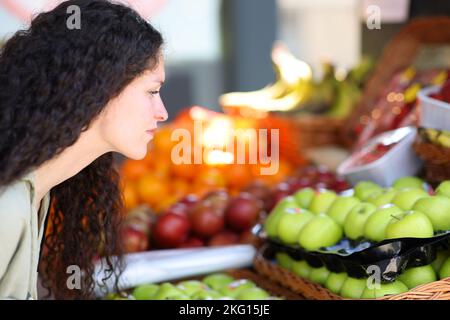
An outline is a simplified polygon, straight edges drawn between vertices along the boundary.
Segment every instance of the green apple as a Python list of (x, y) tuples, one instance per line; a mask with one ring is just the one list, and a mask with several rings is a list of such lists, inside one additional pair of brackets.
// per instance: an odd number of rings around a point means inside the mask
[(331, 217), (334, 220), (342, 227), (343, 227), (347, 214), (358, 204), (361, 202), (358, 198), (350, 196), (346, 196), (348, 197), (338, 197), (333, 203), (327, 212), (327, 215)]
[(391, 295), (400, 294), (408, 291), (408, 287), (403, 283), (399, 280), (397, 280), (391, 283), (381, 283), (379, 288), (373, 287), (375, 288), (370, 288), (366, 287), (362, 295), (361, 296), (362, 299), (373, 299), (382, 297), (386, 295)]
[(277, 203), (277, 204), (268, 216), (264, 224), (264, 230), (267, 232), (268, 236), (272, 238), (277, 237), (278, 229), (278, 224), (281, 217), (286, 213), (288, 208), (294, 208), (294, 209), (299, 207), (296, 201), (293, 196), (289, 196)]
[(445, 197), (450, 197), (450, 181), (447, 180), (440, 183), (436, 190), (436, 195), (447, 196)]
[(351, 239), (355, 240), (363, 236), (364, 232), (364, 226), (367, 220), (377, 209), (375, 205), (368, 203), (362, 202), (354, 207), (347, 216), (344, 225), (344, 232), (347, 237)]
[(397, 193), (398, 191), (394, 189), (390, 188), (391, 189), (383, 189), (381, 193), (375, 195), (370, 197), (367, 200), (367, 202), (371, 203), (377, 206), (378, 207), (383, 206), (387, 204), (391, 204), (393, 199)]
[(214, 290), (202, 290), (204, 291), (199, 291), (194, 293), (191, 297), (194, 300), (215, 300), (223, 297), (224, 296), (220, 293)]
[(330, 271), (324, 266), (323, 267), (317, 268), (312, 268), (311, 272), (309, 276), (309, 280), (310, 280), (313, 282), (323, 285), (325, 284), (327, 280), (329, 275), (330, 275)]
[(437, 279), (436, 273), (431, 265), (425, 265), (427, 266), (414, 267), (406, 270), (400, 275), (399, 280), (403, 283), (410, 289), (414, 288), (420, 285), (436, 281)]
[(266, 291), (260, 288), (252, 288), (241, 291), (236, 297), (237, 300), (264, 300), (270, 296)]
[(135, 288), (132, 293), (133, 297), (137, 300), (151, 300), (156, 293), (159, 289), (159, 285), (153, 284), (144, 284), (146, 285), (141, 285)]
[(137, 299), (133, 296), (123, 296), (117, 293), (109, 293), (105, 298), (104, 296), (104, 300), (139, 300), (149, 300), (152, 298), (146, 299)]
[(300, 233), (298, 242), (300, 246), (307, 250), (314, 250), (318, 249), (322, 247), (326, 247), (331, 246), (335, 244), (341, 239), (342, 235), (342, 229), (335, 221), (325, 214), (318, 214), (306, 224), (303, 228)]
[(443, 231), (450, 230), (450, 198), (443, 196), (434, 196), (430, 197), (424, 198), (418, 200), (413, 207), (413, 210), (416, 210), (422, 212), (427, 215), (431, 222), (435, 231)]
[(367, 279), (359, 279), (351, 277), (348, 277), (344, 282), (339, 293), (341, 297), (352, 299), (359, 299), (363, 293), (367, 286)]
[(170, 300), (194, 300), (191, 297), (185, 294), (179, 294), (181, 295), (176, 295), (170, 298)]
[(314, 198), (315, 192), (312, 188), (303, 188), (295, 193), (293, 196), (301, 208), (309, 208), (312, 200)]
[(294, 261), (287, 253), (283, 252), (277, 252), (275, 256), (275, 258), (278, 264), (283, 268), (288, 269), (286, 270), (291, 270), (293, 261)]
[(430, 197), (428, 193), (422, 189), (404, 189), (400, 191), (399, 191), (394, 198), (393, 197), (392, 203), (396, 205), (400, 208), (404, 210), (411, 210), (416, 202), (417, 201), (422, 198)]
[(444, 279), (450, 277), (450, 258), (447, 258), (442, 265), (440, 270), (439, 275), (440, 279)]
[(361, 181), (356, 184), (354, 188), (354, 195), (362, 201), (366, 201), (369, 197), (373, 197), (377, 194), (381, 193), (383, 189), (378, 185), (370, 181)]
[(278, 230), (277, 234), (281, 241), (286, 244), (297, 244), (300, 232), (302, 229), (315, 215), (305, 209), (299, 208), (294, 209), (290, 208), (288, 213), (284, 214), (280, 219), (278, 225)]
[(407, 237), (416, 238), (428, 238), (433, 236), (433, 227), (431, 222), (425, 214), (419, 211), (408, 211), (403, 213), (395, 215), (393, 217), (386, 228), (386, 239), (407, 238)]
[(339, 294), (343, 285), (346, 280), (348, 276), (345, 272), (339, 273), (335, 273), (331, 272), (328, 277), (325, 283), (325, 287), (335, 294)]
[(396, 206), (391, 204), (388, 204), (376, 210), (367, 220), (364, 227), (364, 238), (369, 240), (378, 242), (384, 240), (386, 237), (385, 231), (387, 226), (390, 222), (393, 216), (404, 212)]
[(296, 261), (294, 260), (291, 266), (291, 271), (300, 277), (305, 279), (309, 279), (310, 274), (312, 270), (312, 269), (305, 260)]
[(154, 294), (153, 299), (156, 300), (170, 300), (177, 296), (179, 296), (183, 295), (183, 292), (172, 284), (168, 283), (164, 283), (162, 284), (161, 284), (157, 292)]
[(252, 281), (245, 279), (240, 279), (242, 280), (237, 280), (233, 282), (222, 288), (221, 288), (220, 292), (226, 296), (234, 298), (236, 298), (242, 291), (256, 287), (254, 283)]
[(203, 283), (209, 287), (214, 290), (218, 290), (223, 287), (235, 281), (235, 279), (229, 275), (222, 273), (217, 273), (209, 275), (202, 279)]
[(183, 293), (189, 295), (187, 296), (191, 296), (196, 292), (209, 289), (207, 285), (204, 283), (200, 281), (194, 280), (186, 280), (188, 281), (184, 281), (177, 284), (177, 288), (180, 289)]
[(317, 191), (311, 202), (309, 209), (312, 212), (316, 214), (323, 213), (327, 212), (330, 207), (332, 204), (336, 199), (338, 197), (336, 193), (332, 191), (326, 190), (318, 192)]
[(442, 266), (445, 261), (449, 256), (449, 252), (447, 251), (441, 250), (439, 251), (438, 251), (436, 255), (436, 259), (431, 264), (435, 272), (438, 274), (441, 269)]
[(403, 177), (398, 179), (393, 183), (392, 187), (395, 189), (399, 190), (413, 188), (421, 189), (425, 189), (426, 184), (425, 183), (422, 179), (416, 177), (410, 176), (406, 176), (408, 177)]

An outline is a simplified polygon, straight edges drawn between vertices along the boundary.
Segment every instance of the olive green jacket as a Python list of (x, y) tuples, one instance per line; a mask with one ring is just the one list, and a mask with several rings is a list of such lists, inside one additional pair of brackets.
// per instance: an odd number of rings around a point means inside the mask
[(35, 192), (34, 173), (32, 172), (10, 184), (0, 189), (0, 299), (37, 299), (37, 272), (41, 242), (43, 237), (45, 220), (50, 204), (50, 192), (45, 195), (41, 202), (38, 214), (35, 196)]

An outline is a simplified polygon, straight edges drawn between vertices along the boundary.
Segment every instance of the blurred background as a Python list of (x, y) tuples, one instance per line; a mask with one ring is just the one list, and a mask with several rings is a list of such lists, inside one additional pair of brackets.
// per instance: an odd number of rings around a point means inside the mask
[[(296, 57), (306, 62), (313, 68), (315, 77), (321, 77), (321, 63), (326, 59), (338, 67), (348, 69), (355, 65), (363, 56), (368, 55), (376, 59), (387, 42), (410, 18), (427, 15), (450, 15), (450, 2), (445, 0), (398, 0), (394, 1), (380, 0), (246, 0), (199, 0), (195, 1), (181, 0), (128, 0), (129, 5), (133, 5), (163, 33), (166, 43), (167, 80), (162, 93), (169, 113), (173, 116), (186, 106), (199, 105), (219, 111), (218, 97), (224, 92), (257, 90), (272, 82), (275, 77), (270, 58), (271, 47), (276, 40), (282, 40)], [(0, 0), (0, 39), (5, 40), (18, 30), (26, 26), (33, 14), (50, 8), (61, 1), (55, 0)], [(371, 29), (367, 26), (368, 8), (373, 5), (380, 7), (381, 29)]]

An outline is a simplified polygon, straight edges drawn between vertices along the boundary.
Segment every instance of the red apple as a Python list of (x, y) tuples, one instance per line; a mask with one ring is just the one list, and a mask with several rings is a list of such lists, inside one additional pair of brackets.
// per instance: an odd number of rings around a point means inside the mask
[(188, 218), (182, 215), (171, 213), (165, 213), (160, 216), (155, 225), (153, 232), (153, 238), (157, 246), (161, 248), (171, 248), (176, 247), (182, 243), (186, 240), (189, 234), (190, 228), (190, 224)]
[(351, 188), (351, 186), (345, 179), (341, 177), (337, 177), (335, 181), (329, 188), (339, 193), (340, 192), (347, 190)]
[(143, 251), (148, 250), (149, 244), (148, 235), (144, 229), (137, 226), (133, 226), (129, 225), (122, 228), (121, 233), (123, 248), (125, 253), (130, 253)]
[(274, 208), (277, 203), (292, 193), (290, 186), (286, 182), (282, 182), (282, 183), (277, 184), (273, 190), (271, 196), (268, 201), (266, 208), (267, 212), (269, 212)]
[(256, 222), (263, 208), (263, 202), (252, 195), (248, 193), (240, 193), (237, 197), (233, 198), (230, 202), (225, 213), (225, 219), (227, 224), (232, 230), (241, 231), (245, 230), (253, 226)]
[(178, 248), (188, 248), (203, 247), (205, 244), (203, 240), (197, 237), (193, 236), (190, 236), (185, 242), (178, 246)]
[(165, 213), (169, 213), (181, 215), (187, 217), (189, 216), (189, 206), (186, 204), (182, 202), (178, 202), (170, 206), (166, 211), (165, 209)]
[(179, 200), (179, 203), (182, 203), (186, 205), (189, 209), (191, 208), (198, 203), (199, 199), (199, 198), (197, 195), (193, 194), (189, 194)]
[(203, 238), (208, 238), (221, 231), (225, 224), (223, 213), (224, 212), (213, 207), (211, 203), (208, 204), (202, 203), (191, 210), (190, 219), (193, 231), (199, 236)]
[(229, 199), (229, 195), (227, 191), (223, 189), (219, 189), (221, 190), (217, 190), (209, 192), (202, 200), (203, 205), (207, 206), (211, 206), (212, 208), (218, 212), (222, 212), (223, 213), (226, 208), (228, 204)]
[(264, 201), (270, 196), (270, 190), (265, 184), (260, 181), (255, 181), (245, 187), (242, 191), (245, 192), (252, 194), (252, 195), (261, 200)]
[(224, 230), (217, 234), (212, 237), (211, 238), (208, 242), (208, 246), (221, 246), (237, 244), (239, 239), (238, 235), (228, 230)]
[(239, 243), (245, 244), (249, 244), (254, 246), (257, 247), (261, 246), (263, 242), (261, 238), (252, 233), (251, 229), (250, 229), (243, 231), (240, 235), (239, 239)]
[(308, 178), (302, 178), (292, 177), (287, 180), (287, 182), (290, 187), (290, 192), (293, 193), (294, 193), (299, 190), (311, 186), (311, 180)]
[(309, 179), (312, 181), (314, 181), (316, 179), (317, 175), (317, 167), (313, 166), (308, 166), (299, 170), (298, 174), (296, 174), (300, 177), (304, 177)]
[(140, 205), (142, 206), (135, 207), (133, 210), (129, 211), (124, 221), (124, 225), (140, 225), (146, 229), (145, 232), (147, 232), (150, 230), (153, 223), (152, 212), (151, 210), (148, 206), (144, 205)]

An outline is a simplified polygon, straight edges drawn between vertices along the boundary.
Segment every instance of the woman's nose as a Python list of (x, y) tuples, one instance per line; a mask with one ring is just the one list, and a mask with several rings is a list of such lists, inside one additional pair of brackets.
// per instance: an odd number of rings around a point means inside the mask
[(165, 107), (163, 102), (161, 100), (161, 102), (156, 109), (156, 112), (155, 117), (157, 121), (166, 121), (168, 118), (168, 113)]

